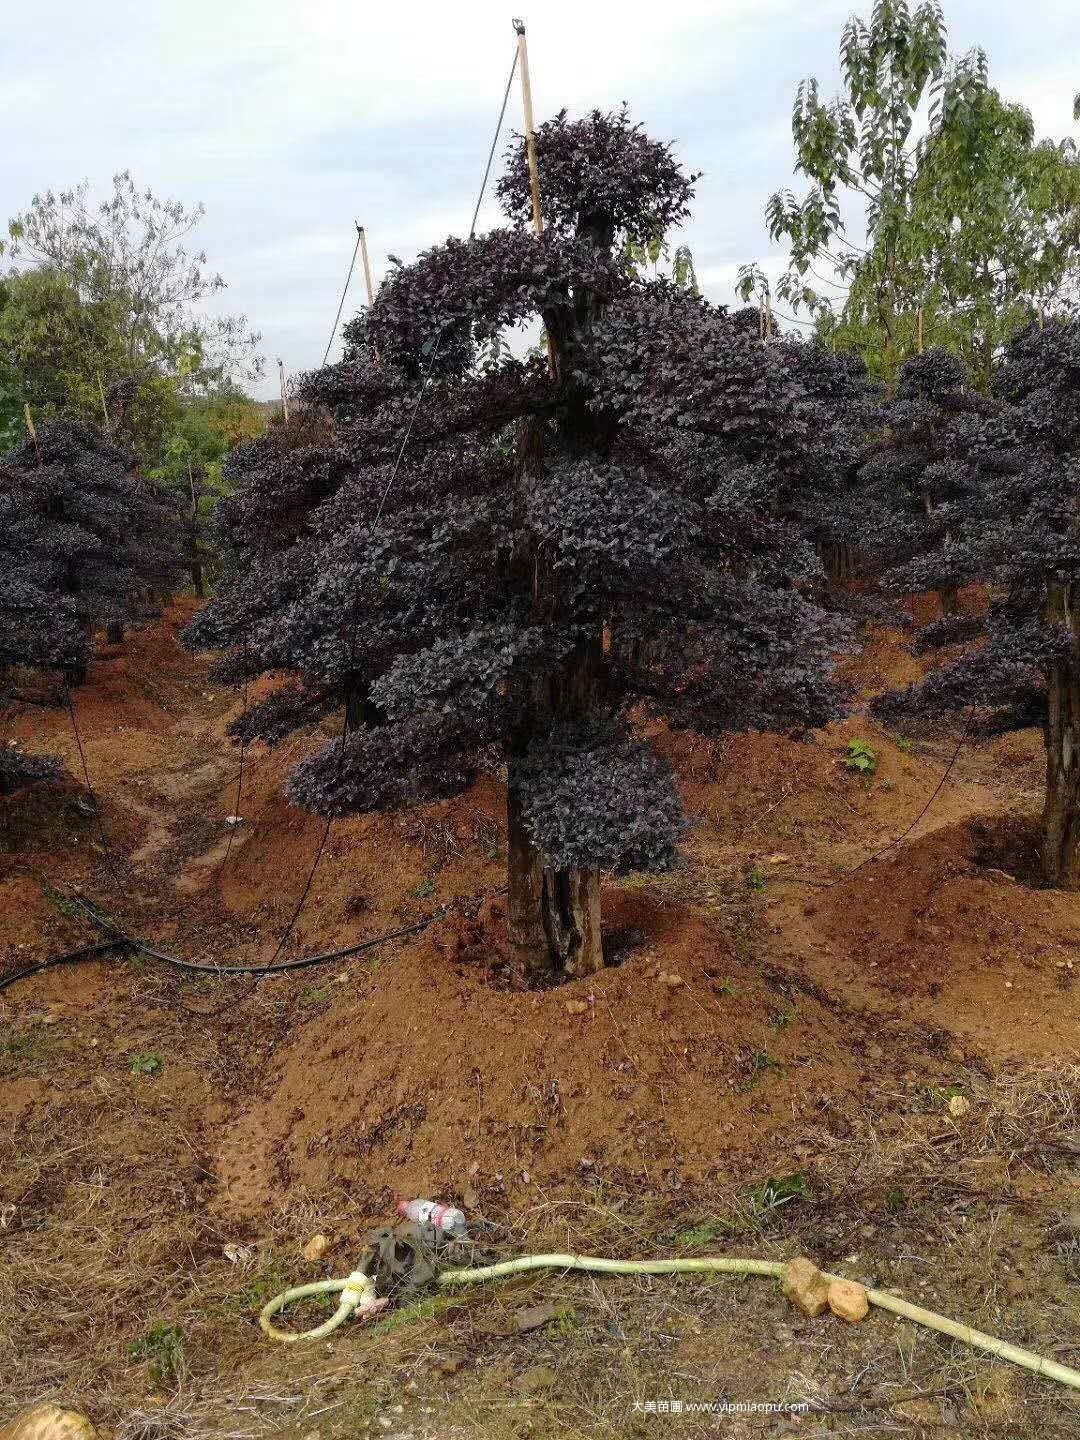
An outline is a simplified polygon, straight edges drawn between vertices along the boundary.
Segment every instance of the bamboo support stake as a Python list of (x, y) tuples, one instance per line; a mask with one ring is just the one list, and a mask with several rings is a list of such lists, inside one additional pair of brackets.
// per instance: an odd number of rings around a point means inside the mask
[(365, 229), (363, 225), (357, 225), (358, 236), (360, 243), (368, 303), (369, 308), (374, 304), (374, 290), (372, 274)]
[[(544, 228), (541, 205), (537, 149), (525, 26), (522, 20), (515, 18), (513, 24), (518, 40), (518, 64), (521, 77), (524, 121), (534, 227), (538, 238), (542, 237)], [(550, 333), (545, 329), (547, 338), (548, 368), (552, 379), (556, 379), (558, 370)]]
[(27, 429), (30, 436), (36, 447), (38, 442), (38, 438), (29, 403), (24, 403), (24, 412)]
[(286, 374), (282, 359), (279, 356), (278, 361), (280, 389), (284, 424), (288, 425), (289, 421), (289, 414), (286, 383)]
[(518, 56), (522, 88), (524, 119), (534, 225), (538, 237), (543, 234), (543, 221), (541, 207), (537, 151), (534, 122), (531, 86), (525, 28), (524, 22), (515, 18), (513, 25), (518, 37)]

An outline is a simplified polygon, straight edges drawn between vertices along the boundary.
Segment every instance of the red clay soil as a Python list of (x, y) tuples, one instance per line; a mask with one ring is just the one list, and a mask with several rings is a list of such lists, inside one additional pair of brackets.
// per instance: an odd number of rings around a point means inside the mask
[[(451, 914), (421, 936), (314, 971), (244, 985), (166, 977), (169, 1000), (201, 1017), (173, 1022), (161, 1008), (148, 1020), (131, 965), (105, 962), (23, 983), (0, 998), (0, 1020), (43, 1005), (80, 1016), (122, 1049), (165, 1035), (179, 1050), (168, 1079), (219, 1180), (211, 1202), (222, 1223), (267, 1214), (292, 1192), (348, 1189), (382, 1216), (393, 1193), (430, 1193), (471, 1203), (498, 1195), (513, 1207), (545, 1188), (610, 1174), (667, 1187), (741, 1168), (768, 1174), (796, 1161), (808, 1117), (832, 1114), (885, 1067), (938, 1083), (949, 1056), (988, 1066), (1012, 1058), (1077, 1054), (1073, 958), (1080, 970), (1080, 899), (1024, 884), (1041, 781), (1041, 741), (1034, 733), (964, 749), (931, 809), (910, 836), (904, 833), (934, 790), (955, 748), (947, 737), (913, 746), (858, 714), (805, 743), (748, 735), (722, 745), (657, 733), (680, 776), (693, 821), (685, 870), (657, 882), (614, 882), (605, 889), (605, 932), (613, 966), (591, 980), (531, 994), (508, 986), (497, 891), (504, 877), (503, 789), (493, 778), (452, 803), (335, 823), (303, 913), (281, 958), (356, 943), (450, 906)], [(192, 603), (184, 601), (95, 664), (76, 701), (89, 767), (103, 802), (120, 884), (113, 894), (101, 837), (74, 784), (7, 802), (0, 862), (1, 970), (97, 937), (69, 901), (76, 888), (105, 904), (129, 932), (200, 961), (269, 960), (301, 894), (323, 827), (282, 798), (281, 780), (319, 734), (249, 753), (235, 830), (237, 755), (223, 731), (239, 706), (177, 642)], [(866, 689), (923, 671), (893, 632), (881, 632), (852, 665)], [(77, 760), (62, 711), (10, 719), (28, 745)], [(185, 1024), (212, 1038), (230, 1069), (184, 1087)], [(849, 740), (869, 740), (879, 761), (869, 782), (844, 765)], [(21, 1116), (50, 1099), (43, 1089), (19, 1099)], [(852, 867), (901, 836), (899, 845), (857, 871)]]

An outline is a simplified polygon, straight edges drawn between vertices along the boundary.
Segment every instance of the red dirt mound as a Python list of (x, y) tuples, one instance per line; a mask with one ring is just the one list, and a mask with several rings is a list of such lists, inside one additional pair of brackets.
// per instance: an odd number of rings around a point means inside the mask
[(998, 866), (1012, 854), (1029, 870), (1034, 844), (1030, 826), (1000, 814), (939, 829), (822, 888), (782, 884), (769, 909), (785, 964), (797, 960), (808, 977), (842, 988), (849, 1001), (932, 1025), (947, 1017), (950, 1027), (996, 1057), (1036, 1057), (1075, 1053), (1078, 1035), (1072, 988), (1080, 973), (1080, 899), (1074, 895), (1027, 886)]
[(392, 1193), (514, 1192), (519, 1202), (531, 1187), (587, 1174), (637, 1174), (653, 1183), (707, 1174), (742, 1151), (767, 1149), (770, 1135), (812, 1114), (828, 1094), (833, 1104), (859, 1083), (858, 1024), (814, 993), (789, 994), (780, 975), (762, 973), (727, 929), (652, 895), (614, 891), (604, 894), (609, 936), (628, 950), (622, 964), (556, 989), (533, 993), (493, 988), (485, 966), (500, 953), (494, 937), (485, 956), (458, 944), (461, 926), (446, 927), (366, 973), (354, 965), (344, 985), (325, 980), (324, 1009), (278, 1050), (263, 1098), (238, 1119), (216, 1161), (229, 1211), (256, 1212), (297, 1185), (321, 1192), (343, 1186), (377, 1213)]

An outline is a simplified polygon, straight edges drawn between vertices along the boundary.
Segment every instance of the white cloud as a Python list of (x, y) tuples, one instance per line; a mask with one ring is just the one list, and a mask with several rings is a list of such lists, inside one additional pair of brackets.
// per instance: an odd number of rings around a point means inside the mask
[[(48, 0), (34, 9), (34, 23), (7, 27), (0, 121), (8, 138), (0, 178), (0, 218), (23, 208), (35, 190), (67, 187), (85, 176), (100, 190), (123, 167), (160, 194), (208, 205), (201, 242), (230, 285), (225, 300), (263, 330), (267, 355), (282, 353), (293, 371), (319, 363), (351, 251), (356, 218), (368, 224), (377, 272), (391, 250), (405, 258), (467, 225), (514, 44), (508, 7), (489, 0), (460, 4), (362, 5), (353, 0), (191, 0), (182, 7), (159, 0), (113, 0), (105, 7), (74, 0)], [(704, 174), (688, 238), (713, 298), (729, 300), (733, 274), (743, 260), (771, 256), (761, 214), (767, 194), (790, 179), (789, 113), (797, 81), (812, 72), (832, 91), (840, 27), (854, 0), (671, 0), (665, 4), (590, 5), (579, 0), (540, 0), (525, 9), (537, 115), (628, 102), (655, 135), (678, 137), (680, 156)], [(1033, 0), (1018, 14), (988, 15), (980, 0), (947, 1), (957, 46), (983, 42), (990, 52), (992, 77), (1031, 107), (1041, 128), (1060, 135), (1069, 122), (1080, 17), (1058, 0)], [(520, 97), (514, 88), (507, 126), (520, 126)], [(498, 218), (489, 204), (482, 225)]]

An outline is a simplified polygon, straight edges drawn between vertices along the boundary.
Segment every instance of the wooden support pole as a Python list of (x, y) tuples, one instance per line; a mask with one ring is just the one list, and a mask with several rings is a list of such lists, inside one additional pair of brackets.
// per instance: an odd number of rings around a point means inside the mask
[(282, 359), (278, 358), (280, 390), (284, 423), (287, 425), (289, 421), (289, 414), (286, 383), (286, 374)]
[(24, 412), (27, 429), (30, 436), (36, 447), (38, 442), (38, 438), (29, 403), (24, 404)]
[(513, 22), (518, 38), (518, 55), (522, 89), (526, 145), (529, 169), (534, 226), (538, 237), (543, 234), (543, 222), (541, 206), (537, 152), (526, 36), (524, 22), (516, 18)]
[[(515, 18), (513, 24), (518, 40), (518, 66), (521, 77), (525, 133), (534, 226), (537, 237), (542, 237), (544, 228), (541, 205), (537, 150), (525, 26), (522, 20)], [(553, 380), (557, 377), (558, 369), (550, 333), (546, 329), (549, 373)]]
[(374, 290), (371, 266), (367, 244), (365, 227), (357, 224), (357, 229), (361, 250), (365, 278), (366, 290), (369, 309), (374, 303)]

